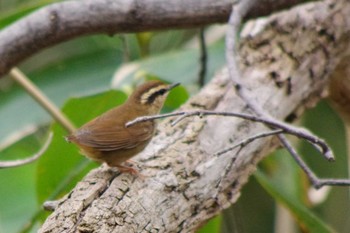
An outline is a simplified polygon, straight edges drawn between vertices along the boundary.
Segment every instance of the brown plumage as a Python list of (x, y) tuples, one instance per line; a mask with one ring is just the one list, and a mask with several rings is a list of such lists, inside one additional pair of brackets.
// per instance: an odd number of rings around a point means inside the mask
[(164, 83), (160, 81), (149, 81), (138, 87), (132, 94), (125, 103), (110, 110), (98, 117), (87, 123), (77, 130), (71, 135), (67, 136), (66, 141), (75, 143), (80, 148), (82, 153), (88, 157), (96, 161), (105, 162), (112, 167), (117, 167), (121, 172), (138, 173), (133, 168), (120, 165), (124, 162), (143, 150), (147, 145), (153, 136), (155, 128), (155, 122), (153, 121), (138, 123), (127, 128), (125, 126), (126, 123), (138, 117), (148, 115), (154, 115), (159, 113), (170, 90), (180, 84), (177, 83), (170, 85)]

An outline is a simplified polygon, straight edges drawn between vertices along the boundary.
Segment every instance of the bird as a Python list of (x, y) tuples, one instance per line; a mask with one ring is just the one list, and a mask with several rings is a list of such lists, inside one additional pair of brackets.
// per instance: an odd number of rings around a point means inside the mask
[(179, 83), (169, 84), (156, 80), (152, 80), (138, 86), (135, 90), (123, 104), (113, 108), (99, 116), (88, 122), (75, 131), (70, 135), (66, 136), (66, 141), (76, 144), (80, 149), (81, 153), (92, 160), (107, 164), (110, 167), (115, 167), (120, 171), (137, 175), (138, 171), (131, 167), (124, 165), (128, 160), (143, 150), (148, 144), (154, 135), (156, 124), (154, 120), (137, 123), (126, 128), (126, 123), (133, 120), (138, 117), (145, 116), (160, 114), (159, 113), (163, 106), (169, 91), (181, 84)]

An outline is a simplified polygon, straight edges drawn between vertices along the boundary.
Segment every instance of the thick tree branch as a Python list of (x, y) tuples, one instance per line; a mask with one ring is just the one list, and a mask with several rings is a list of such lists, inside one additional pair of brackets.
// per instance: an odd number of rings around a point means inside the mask
[[(143, 168), (141, 172), (149, 178), (142, 180), (127, 174), (120, 174), (105, 167), (93, 170), (67, 195), (59, 201), (55, 210), (42, 227), (41, 232), (193, 232), (205, 221), (236, 201), (242, 186), (254, 170), (257, 163), (272, 150), (278, 146), (275, 139), (267, 138), (256, 140), (237, 151), (218, 156), (216, 152), (234, 145), (248, 137), (266, 131), (266, 127), (239, 119), (212, 117), (193, 120), (188, 118), (184, 119), (172, 128), (170, 118), (160, 124), (158, 133), (146, 150), (137, 157)], [(305, 108), (313, 105), (324, 96), (324, 89), (333, 70), (341, 59), (349, 53), (350, 23), (347, 16), (350, 11), (350, 2), (337, 0), (309, 4), (271, 17), (258, 23), (261, 28), (246, 36), (240, 47), (240, 64), (242, 75), (241, 85), (252, 91), (252, 98), (270, 115), (281, 120), (298, 118)], [(236, 94), (226, 68), (206, 86), (183, 106), (181, 110), (213, 110), (218, 111), (252, 113), (247, 107), (248, 103)]]
[[(79, 36), (97, 34), (105, 34), (112, 35), (116, 33), (144, 31), (177, 28), (186, 28), (197, 27), (209, 24), (226, 22), (231, 11), (232, 0), (222, 0), (218, 1), (204, 0), (180, 0), (174, 1), (152, 0), (86, 0), (82, 1), (66, 1), (50, 5), (39, 10), (27, 16), (10, 26), (4, 29), (0, 33), (0, 77), (5, 74), (14, 66), (26, 58), (42, 49)], [(305, 0), (262, 0), (253, 11), (247, 17), (255, 17), (269, 14), (274, 11), (289, 7), (298, 3), (305, 2)]]
[[(242, 76), (238, 65), (239, 55), (236, 37), (241, 26), (244, 17), (254, 5), (254, 0), (241, 2), (233, 7), (233, 9), (229, 19), (229, 25), (226, 37), (226, 58), (230, 77), (234, 84), (237, 93), (246, 103), (248, 108), (249, 108), (253, 111), (255, 115), (259, 116), (273, 123), (274, 124), (265, 124), (271, 128), (277, 128), (271, 125), (284, 125), (286, 124), (276, 119), (263, 109), (252, 97), (252, 91), (246, 88), (242, 83)], [(312, 169), (308, 167), (293, 147), (290, 141), (286, 137), (283, 132), (277, 135), (283, 147), (287, 149), (296, 162), (306, 174), (313, 186), (318, 189), (326, 185), (337, 185), (350, 186), (350, 179), (320, 179), (313, 173)], [(334, 158), (329, 147), (326, 145), (321, 146), (324, 156), (330, 161), (334, 161)], [(300, 137), (310, 141), (315, 147), (319, 140), (317, 138), (310, 140), (305, 137), (301, 134), (295, 134)], [(290, 125), (286, 125), (286, 128), (293, 127)], [(285, 131), (289, 131), (285, 129)]]

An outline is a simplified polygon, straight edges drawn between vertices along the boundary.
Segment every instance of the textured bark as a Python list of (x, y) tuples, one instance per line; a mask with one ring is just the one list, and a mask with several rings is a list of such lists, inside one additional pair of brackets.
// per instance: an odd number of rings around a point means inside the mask
[[(277, 147), (276, 141), (271, 138), (257, 140), (238, 151), (233, 151), (220, 156), (213, 155), (218, 151), (248, 137), (266, 130), (262, 125), (232, 118), (214, 117), (196, 118), (182, 120), (175, 128), (169, 125), (172, 119), (164, 120), (159, 126), (158, 134), (144, 152), (136, 157), (142, 166), (142, 174), (148, 177), (144, 179), (136, 178), (128, 174), (120, 174), (103, 167), (93, 170), (67, 195), (63, 198), (41, 228), (40, 232), (192, 232), (206, 221), (237, 200), (241, 188), (255, 168), (257, 163), (271, 151)], [(260, 21), (255, 24), (255, 30), (247, 30), (254, 33), (245, 36), (240, 48), (243, 83), (252, 93), (258, 103), (270, 114), (281, 120), (292, 120), (299, 116), (305, 108), (312, 106), (325, 94), (324, 90), (331, 74), (341, 59), (349, 54), (350, 20), (348, 16), (350, 9), (350, 2), (337, 0), (305, 5)], [(247, 112), (246, 104), (237, 96), (227, 74), (227, 70), (223, 69), (210, 83), (184, 105), (181, 109), (206, 109), (224, 111)]]
[[(174, 1), (152, 0), (86, 0), (82, 1), (66, 1), (50, 5), (39, 10), (23, 18), (12, 25), (0, 31), (0, 77), (5, 74), (14, 66), (26, 58), (44, 48), (82, 35), (101, 34), (105, 34), (112, 35), (116, 33), (145, 31), (162, 29), (198, 27), (209, 24), (226, 22), (232, 7), (232, 0), (222, 0), (218, 1), (204, 0), (178, 0)], [(257, 17), (306, 1), (304, 0), (260, 0), (254, 10), (248, 14), (248, 17)]]

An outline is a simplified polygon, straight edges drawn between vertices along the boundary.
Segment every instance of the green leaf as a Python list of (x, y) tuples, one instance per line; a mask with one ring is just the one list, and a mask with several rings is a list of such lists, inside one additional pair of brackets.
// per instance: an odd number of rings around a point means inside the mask
[(163, 112), (169, 112), (174, 110), (178, 108), (183, 104), (186, 102), (189, 97), (189, 94), (184, 86), (180, 85), (182, 86), (177, 86), (177, 87), (171, 90), (167, 98), (163, 108)]
[(271, 177), (269, 177), (262, 172), (259, 168), (254, 175), (267, 192), (276, 200), (286, 207), (286, 208), (290, 210), (293, 215), (302, 227), (308, 232), (327, 233), (331, 232), (335, 232), (334, 230), (319, 218), (310, 210), (297, 198), (286, 191), (288, 189), (283, 189), (284, 185), (286, 188), (290, 185), (285, 182), (283, 187), (279, 182), (273, 182)]
[[(13, 3), (7, 7), (5, 7), (1, 10), (0, 19), (0, 29), (1, 29), (7, 26), (15, 21), (36, 10), (47, 5), (56, 2), (60, 2), (56, 0), (39, 0), (41, 1), (35, 0), (36, 1), (30, 0), (32, 1), (27, 1), (24, 3), (19, 4), (17, 3)], [(7, 8), (11, 8), (12, 5), (13, 10), (8, 11), (10, 10)]]
[[(102, 36), (93, 36), (95, 37), (82, 38), (48, 49), (26, 61), (21, 68), (35, 84), (58, 106), (62, 105), (68, 96), (100, 92), (109, 88), (110, 84), (110, 80), (115, 68), (121, 61), (122, 55), (113, 47), (118, 45), (115, 39)], [(0, 92), (0, 117), (2, 120), (2, 129), (0, 132), (0, 142), (10, 134), (21, 130), (29, 125), (34, 125), (47, 123), (51, 118), (23, 89), (16, 84), (12, 84), (3, 91)], [(12, 80), (6, 80), (11, 84)]]
[[(199, 64), (199, 49), (181, 49), (183, 50), (171, 51), (158, 55), (153, 56), (143, 59), (128, 63), (119, 68), (114, 76), (112, 86), (119, 87), (131, 81), (147, 74), (151, 74), (163, 80), (166, 80), (170, 82), (179, 82), (184, 85), (196, 83), (198, 78)], [(224, 45), (223, 41), (216, 42), (218, 43), (213, 44), (208, 47), (208, 56), (207, 77), (212, 77), (217, 70), (225, 64), (225, 59), (223, 55), (224, 51)], [(207, 82), (210, 79), (206, 79)]]
[(37, 133), (38, 129), (35, 127), (29, 127), (24, 129), (16, 135), (11, 135), (12, 140), (4, 141), (0, 146), (0, 160), (14, 160), (24, 158), (30, 156), (38, 151), (44, 138), (41, 132)]
[[(0, 182), (2, 186), (0, 189), (0, 195), (1, 199), (0, 204), (0, 232), (15, 232), (19, 230), (21, 226), (27, 222), (31, 215), (33, 215), (38, 206), (35, 194), (35, 178), (34, 176), (36, 168), (36, 162), (23, 166), (11, 168), (0, 169)], [(37, 152), (38, 152), (42, 135), (37, 133), (31, 133), (5, 149), (2, 153), (1, 160), (12, 160), (27, 157)]]
[[(308, 110), (303, 118), (303, 125), (318, 136), (324, 139), (332, 149), (336, 158), (336, 161), (331, 163), (322, 157), (322, 155), (312, 146), (308, 143), (304, 142), (300, 143), (299, 151), (305, 161), (312, 169), (318, 177), (337, 178), (349, 178), (349, 159), (350, 159), (347, 147), (349, 147), (347, 136), (345, 135), (344, 124), (338, 116), (327, 103), (327, 101), (323, 100), (314, 108)], [(332, 187), (326, 199), (321, 202), (315, 209), (319, 215), (335, 228), (339, 232), (348, 232), (350, 228), (349, 214), (345, 214), (350, 212), (350, 204), (343, 204), (349, 202), (349, 187)]]
[(221, 217), (220, 215), (212, 219), (207, 223), (201, 229), (196, 232), (199, 233), (220, 233), (221, 227)]
[[(48, 149), (39, 161), (37, 172), (37, 179), (38, 183), (37, 187), (39, 204), (41, 203), (49, 198), (50, 199), (57, 198), (71, 190), (75, 183), (83, 177), (91, 168), (96, 166), (97, 164), (88, 160), (80, 154), (76, 146), (72, 144), (67, 143), (64, 138), (67, 134), (57, 123), (53, 123), (52, 129), (54, 136), (51, 144)], [(86, 122), (94, 118), (107, 110), (124, 102), (126, 98), (125, 94), (119, 91), (109, 91), (104, 93), (103, 93), (81, 98), (73, 98), (68, 101), (63, 108), (63, 112), (67, 115), (76, 126), (80, 126)]]

